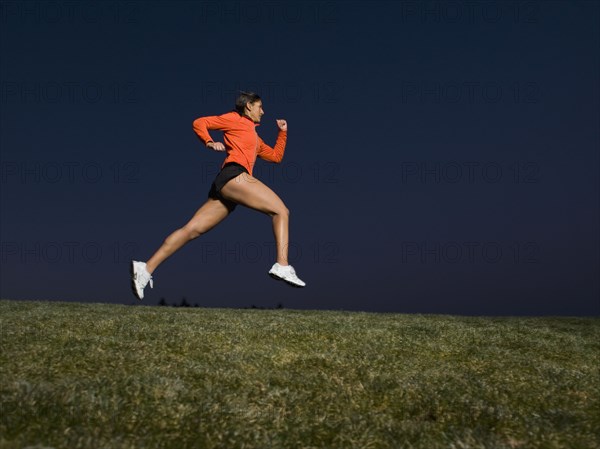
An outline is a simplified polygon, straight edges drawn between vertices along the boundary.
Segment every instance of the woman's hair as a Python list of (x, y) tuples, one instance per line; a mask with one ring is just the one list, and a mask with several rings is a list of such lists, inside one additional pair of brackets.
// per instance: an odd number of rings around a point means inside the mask
[(236, 98), (235, 109), (240, 115), (244, 115), (245, 111), (246, 104), (250, 103), (254, 103), (261, 99), (257, 93), (240, 91), (240, 95)]

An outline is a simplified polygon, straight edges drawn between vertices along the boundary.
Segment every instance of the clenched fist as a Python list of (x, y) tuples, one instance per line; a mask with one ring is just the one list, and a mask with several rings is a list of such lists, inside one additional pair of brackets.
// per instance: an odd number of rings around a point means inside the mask
[(285, 131), (287, 131), (287, 124), (286, 120), (282, 119), (277, 119), (276, 121), (278, 126), (280, 130)]

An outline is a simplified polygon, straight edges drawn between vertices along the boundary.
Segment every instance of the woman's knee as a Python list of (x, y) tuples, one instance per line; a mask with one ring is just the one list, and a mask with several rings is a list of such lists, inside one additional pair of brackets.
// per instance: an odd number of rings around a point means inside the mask
[(276, 215), (285, 218), (289, 218), (290, 212), (288, 208), (284, 205), (282, 203), (282, 205), (274, 209), (271, 215), (274, 216)]
[(193, 240), (197, 238), (201, 235), (207, 231), (197, 224), (189, 224), (182, 228), (182, 229), (188, 240)]

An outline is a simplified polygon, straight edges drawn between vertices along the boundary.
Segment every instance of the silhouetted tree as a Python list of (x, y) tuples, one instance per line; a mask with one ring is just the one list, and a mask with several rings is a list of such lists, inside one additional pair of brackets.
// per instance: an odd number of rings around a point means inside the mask
[(187, 301), (185, 297), (183, 297), (181, 303), (180, 302), (180, 307), (190, 307), (190, 305)]
[(258, 306), (254, 304), (251, 304), (250, 307), (245, 307), (245, 309), (251, 309), (268, 310), (281, 309), (283, 308), (283, 304), (281, 302), (279, 303), (278, 303), (276, 307), (268, 307)]
[(159, 302), (158, 303), (159, 306), (165, 306), (167, 305), (166, 301), (164, 297), (161, 297)]

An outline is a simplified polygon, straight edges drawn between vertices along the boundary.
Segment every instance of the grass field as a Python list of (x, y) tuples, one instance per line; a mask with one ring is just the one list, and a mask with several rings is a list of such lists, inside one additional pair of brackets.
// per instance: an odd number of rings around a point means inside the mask
[(0, 448), (247, 448), (524, 448), (600, 448), (600, 372), (600, 318), (461, 317), (457, 316), (386, 314), (328, 311), (180, 308), (1, 300)]

